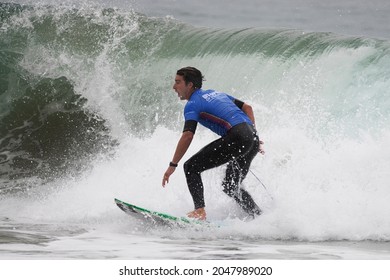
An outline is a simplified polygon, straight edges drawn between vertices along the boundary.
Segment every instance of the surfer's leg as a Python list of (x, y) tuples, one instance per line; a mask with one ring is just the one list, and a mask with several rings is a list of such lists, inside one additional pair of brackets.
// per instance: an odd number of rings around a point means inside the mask
[(232, 158), (231, 151), (231, 146), (228, 146), (229, 140), (228, 142), (225, 136), (221, 138), (216, 140), (206, 146), (184, 163), (184, 170), (189, 190), (194, 202), (195, 209), (201, 208), (205, 207), (204, 196), (204, 192), (203, 185), (201, 177), (201, 172), (219, 166), (228, 162)]
[(246, 190), (239, 187), (239, 186), (246, 176), (249, 171), (250, 164), (258, 152), (259, 144), (257, 137), (253, 143), (253, 145), (247, 153), (237, 158), (229, 163), (226, 170), (226, 174), (223, 183), (223, 190), (226, 194), (235, 199), (235, 200), (245, 212), (252, 216), (259, 215), (261, 214), (261, 210), (258, 206), (254, 201), (252, 197)]
[(261, 210), (257, 204), (254, 201), (251, 195), (246, 190), (239, 187), (239, 185), (243, 178), (240, 169), (234, 166), (238, 164), (231, 162), (228, 166), (226, 171), (226, 175), (222, 185), (223, 185), (223, 190), (226, 194), (234, 199), (243, 210), (251, 216), (259, 215), (261, 214)]
[(204, 192), (203, 183), (201, 178), (200, 171), (196, 170), (197, 166), (187, 161), (184, 165), (185, 174), (188, 187), (194, 203), (194, 209), (204, 208), (205, 207), (204, 196)]

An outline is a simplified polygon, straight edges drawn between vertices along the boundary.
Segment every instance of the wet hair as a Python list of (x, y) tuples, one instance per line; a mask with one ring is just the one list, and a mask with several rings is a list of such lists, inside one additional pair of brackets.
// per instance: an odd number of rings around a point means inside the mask
[(204, 79), (204, 77), (201, 72), (197, 69), (193, 67), (186, 67), (179, 69), (176, 74), (180, 76), (183, 76), (183, 78), (186, 84), (187, 84), (190, 82), (192, 82), (194, 86), (195, 90), (196, 89), (202, 88), (202, 82)]

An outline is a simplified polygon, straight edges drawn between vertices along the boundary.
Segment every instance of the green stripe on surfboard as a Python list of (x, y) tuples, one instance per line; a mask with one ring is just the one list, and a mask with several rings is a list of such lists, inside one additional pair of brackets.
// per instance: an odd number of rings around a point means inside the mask
[(204, 224), (204, 221), (200, 221), (195, 219), (188, 219), (184, 217), (176, 217), (168, 214), (150, 210), (125, 202), (115, 198), (115, 202), (118, 204), (119, 203), (125, 205), (130, 208), (132, 208), (137, 211), (141, 213), (147, 214), (159, 217), (168, 220), (176, 222), (181, 222), (191, 224)]

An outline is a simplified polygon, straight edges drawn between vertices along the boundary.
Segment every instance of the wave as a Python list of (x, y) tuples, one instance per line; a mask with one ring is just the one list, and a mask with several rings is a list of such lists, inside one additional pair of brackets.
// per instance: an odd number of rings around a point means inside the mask
[[(389, 41), (347, 37), (329, 33), (307, 33), (296, 30), (273, 30), (247, 29), (229, 30), (192, 27), (169, 18), (150, 18), (132, 11), (124, 11), (87, 6), (79, 8), (65, 6), (1, 4), (0, 79), (1, 154), (2, 166), (6, 165), (2, 177), (14, 178), (39, 174), (50, 174), (48, 170), (71, 165), (60, 162), (75, 162), (76, 158), (86, 158), (114, 145), (118, 134), (132, 133), (141, 137), (149, 135), (160, 125), (176, 128), (180, 126), (180, 105), (166, 94), (172, 74), (180, 66), (194, 64), (209, 74), (212, 85), (256, 102), (267, 108), (276, 108), (284, 113), (271, 116), (269, 122), (276, 126), (287, 117), (300, 119), (320, 135), (332, 134), (335, 129), (355, 132), (361, 129), (380, 129), (387, 126), (390, 106), (387, 95), (390, 73), (387, 66), (390, 61)], [(288, 83), (290, 92), (285, 91)]]
[[(380, 217), (387, 217), (390, 209), (387, 205), (389, 178), (387, 174), (390, 104), (388, 89), (390, 85), (390, 41), (359, 37), (347, 37), (332, 33), (304, 32), (300, 30), (276, 29), (218, 29), (194, 27), (170, 18), (151, 18), (135, 12), (91, 6), (43, 5), (21, 5), (0, 3), (0, 192), (5, 193), (19, 193), (67, 177), (82, 177), (82, 182), (64, 184), (76, 186), (70, 191), (73, 208), (85, 204), (85, 197), (74, 203), (84, 185), (90, 194), (97, 190), (107, 196), (106, 186), (114, 175), (121, 186), (131, 177), (133, 182), (143, 186), (159, 180), (163, 166), (156, 159), (156, 155), (169, 158), (177, 132), (181, 130), (183, 105), (171, 91), (173, 77), (177, 68), (190, 65), (199, 68), (206, 75), (205, 87), (226, 91), (253, 105), (261, 135), (268, 146), (267, 156), (254, 162), (253, 168), (260, 171), (277, 206), (272, 213), (265, 211), (263, 235), (314, 240), (333, 239), (363, 239), (388, 240), (389, 224)], [(186, 198), (172, 212), (183, 213), (184, 204), (192, 205), (186, 191), (181, 189), (177, 194)], [(261, 205), (270, 205), (262, 188), (252, 191)], [(218, 211), (226, 201), (214, 201), (219, 195), (206, 194), (206, 199), (214, 202), (210, 209)], [(149, 198), (145, 206), (164, 211), (160, 199)], [(118, 193), (136, 196), (136, 190), (119, 187)], [(200, 138), (209, 140), (212, 136), (199, 129)], [(356, 222), (349, 219), (361, 211), (365, 212)], [(213, 177), (205, 184), (218, 185), (218, 178)], [(317, 221), (325, 210), (330, 219)], [(144, 194), (157, 192), (151, 187), (145, 186)], [(248, 185), (256, 185), (256, 180), (248, 178)], [(353, 227), (353, 233), (348, 233), (347, 226)], [(195, 142), (194, 147), (201, 148), (201, 144)], [(260, 229), (254, 225), (253, 233)], [(69, 198), (67, 194), (57, 199)], [(334, 225), (334, 230), (324, 230)], [(310, 224), (317, 225), (308, 230)]]

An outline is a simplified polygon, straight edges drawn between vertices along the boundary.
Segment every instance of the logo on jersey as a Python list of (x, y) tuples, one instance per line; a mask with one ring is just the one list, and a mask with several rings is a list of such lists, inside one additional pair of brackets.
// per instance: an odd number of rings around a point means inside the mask
[(208, 102), (211, 102), (219, 93), (214, 91), (210, 93), (203, 94), (202, 97), (203, 98)]

